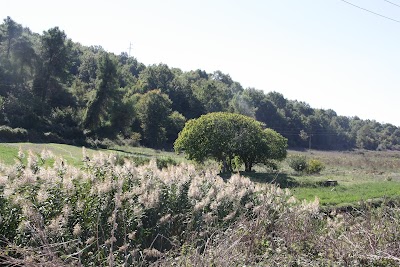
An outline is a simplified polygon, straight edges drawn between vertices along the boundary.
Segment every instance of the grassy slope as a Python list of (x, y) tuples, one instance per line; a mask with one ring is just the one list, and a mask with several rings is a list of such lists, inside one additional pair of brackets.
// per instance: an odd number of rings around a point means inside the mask
[[(79, 147), (70, 145), (50, 143), (43, 144), (31, 143), (2, 143), (0, 146), (0, 161), (7, 165), (10, 165), (14, 163), (20, 149), (26, 153), (31, 150), (34, 153), (41, 153), (45, 149), (50, 151), (58, 157), (62, 157), (69, 163), (76, 166), (82, 165), (82, 147)], [(139, 147), (116, 147), (113, 149), (101, 149), (97, 150), (91, 149), (85, 149), (89, 157), (95, 153), (101, 152), (106, 153), (116, 153), (131, 156), (147, 158), (164, 158), (173, 157), (177, 162), (184, 161), (183, 156), (174, 155), (174, 153)]]
[[(296, 197), (302, 199), (313, 200), (317, 195), (322, 205), (343, 205), (373, 198), (390, 197), (400, 197), (400, 152), (324, 152), (318, 151), (302, 152), (290, 151), (289, 154), (304, 154), (310, 159), (319, 159), (326, 165), (326, 169), (319, 175), (300, 175), (293, 172), (284, 161), (281, 165), (281, 171), (275, 174), (268, 172), (262, 168), (257, 168), (257, 173), (242, 173), (254, 181), (264, 183), (276, 183), (285, 188), (290, 188)], [(39, 153), (44, 149), (50, 150), (57, 156), (63, 157), (69, 163), (79, 167), (82, 163), (82, 148), (68, 145), (60, 144), (4, 143), (0, 145), (0, 161), (8, 165), (13, 164), (20, 148), (24, 151), (30, 150), (35, 153)], [(86, 149), (89, 156), (98, 151), (120, 153), (136, 157), (150, 157), (163, 158), (172, 157), (178, 162), (186, 160), (181, 156), (173, 154), (175, 153), (137, 147), (117, 147), (112, 150), (98, 150)], [(317, 183), (328, 179), (337, 180), (339, 184), (337, 187), (321, 187)]]
[[(67, 162), (73, 165), (78, 166), (82, 164), (82, 147), (70, 146), (71, 145), (48, 143), (44, 144), (24, 143), (4, 143), (0, 145), (0, 159), (4, 164), (9, 165), (13, 164), (18, 154), (20, 148), (24, 153), (28, 153), (28, 151), (39, 154), (44, 150), (48, 150), (52, 152), (55, 156), (64, 158)], [(96, 150), (87, 149), (87, 153), (89, 156), (96, 152)]]

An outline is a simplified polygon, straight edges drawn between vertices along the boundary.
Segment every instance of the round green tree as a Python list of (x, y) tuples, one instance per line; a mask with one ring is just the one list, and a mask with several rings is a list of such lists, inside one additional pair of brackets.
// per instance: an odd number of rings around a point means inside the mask
[(241, 159), (245, 166), (245, 171), (251, 171), (254, 165), (260, 163), (268, 163), (272, 160), (282, 160), (286, 157), (287, 139), (283, 137), (278, 133), (270, 129), (264, 130), (261, 123), (249, 117), (238, 114), (220, 112), (205, 114), (199, 118), (188, 121), (175, 142), (174, 147), (177, 152), (185, 152), (187, 158), (198, 162), (202, 162), (207, 159), (213, 159), (222, 163), (223, 167), (222, 171), (232, 171), (232, 161), (235, 156)]

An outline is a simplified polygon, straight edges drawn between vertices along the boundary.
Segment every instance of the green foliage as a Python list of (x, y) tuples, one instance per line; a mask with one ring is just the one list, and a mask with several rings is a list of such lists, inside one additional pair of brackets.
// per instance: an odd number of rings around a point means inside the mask
[(201, 162), (209, 158), (215, 159), (223, 164), (223, 171), (232, 171), (232, 161), (235, 156), (239, 157), (245, 165), (245, 171), (251, 171), (253, 165), (259, 163), (265, 163), (271, 160), (283, 160), (286, 156), (286, 144), (287, 140), (273, 130), (269, 129), (263, 130), (260, 123), (251, 118), (242, 115), (230, 113), (210, 113), (199, 118), (188, 121), (175, 142), (175, 149), (177, 152), (184, 151), (188, 159)]
[(0, 141), (12, 141), (16, 142), (19, 141), (26, 141), (28, 134), (27, 130), (22, 128), (13, 128), (6, 126), (2, 125), (4, 126), (0, 126)]
[(297, 172), (301, 172), (307, 169), (307, 160), (305, 156), (300, 155), (296, 154), (298, 155), (293, 155), (289, 156), (287, 161), (289, 166), (294, 170)]
[(179, 132), (183, 129), (186, 121), (186, 119), (183, 115), (176, 111), (174, 111), (169, 115), (168, 120), (168, 124), (166, 128), (167, 130), (167, 141), (172, 144), (174, 142), (177, 137)]
[[(295, 100), (288, 100), (279, 92), (266, 92), (250, 88), (245, 89), (228, 75), (220, 71), (209, 73), (202, 70), (185, 71), (162, 64), (146, 66), (133, 57), (124, 52), (119, 55), (107, 52), (100, 46), (87, 47), (69, 40), (65, 32), (57, 27), (52, 28), (37, 35), (8, 17), (0, 25), (0, 88), (1, 104), (0, 124), (15, 128), (23, 128), (29, 131), (31, 141), (45, 141), (43, 133), (47, 133), (61, 142), (74, 143), (83, 143), (85, 138), (102, 139), (107, 138), (114, 142), (121, 136), (126, 140), (134, 133), (141, 133), (140, 145), (155, 147), (171, 148), (185, 120), (199, 117), (204, 114), (214, 112), (232, 112), (253, 117), (267, 127), (280, 133), (287, 139), (288, 145), (292, 147), (331, 150), (346, 150), (356, 148), (372, 150), (400, 150), (400, 128), (390, 124), (382, 124), (372, 120), (362, 120), (357, 117), (338, 116), (334, 110), (315, 109), (306, 103)], [(151, 102), (143, 100), (139, 104), (139, 100), (153, 90), (157, 90), (169, 99)], [(151, 112), (146, 106), (150, 107), (158, 112)], [(66, 118), (66, 122), (61, 121), (62, 116)]]
[(311, 159), (307, 162), (306, 171), (309, 174), (318, 174), (323, 170), (325, 169), (325, 165), (320, 161), (316, 159)]
[(105, 121), (107, 121), (113, 104), (116, 99), (117, 93), (117, 74), (116, 63), (107, 53), (103, 53), (99, 60), (98, 79), (97, 83), (98, 83), (96, 92), (93, 99), (89, 103), (85, 114), (84, 121), (84, 126), (88, 129), (92, 130), (96, 130), (103, 125)]
[(323, 169), (324, 171), (325, 167), (324, 163), (319, 160), (315, 159), (313, 159), (307, 160), (307, 157), (303, 155), (297, 154), (293, 155), (290, 155), (287, 160), (289, 167), (291, 167), (294, 171), (299, 172), (305, 172), (308, 174), (319, 174)]
[(166, 129), (168, 122), (168, 118), (171, 113), (171, 101), (166, 94), (162, 94), (160, 90), (152, 90), (143, 95), (140, 95), (136, 106), (136, 110), (137, 114), (143, 134), (143, 140), (145, 145), (153, 148), (157, 147), (161, 147), (165, 144), (166, 138)]
[(69, 64), (71, 63), (69, 59), (71, 51), (71, 44), (67, 41), (65, 32), (56, 27), (44, 32), (41, 38), (41, 48), (39, 56), (39, 60), (36, 74), (33, 83), (33, 90), (38, 97), (44, 102), (49, 98), (52, 98), (58, 91), (63, 90), (62, 83), (67, 81), (69, 74)]
[(168, 167), (169, 166), (176, 166), (177, 164), (177, 163), (173, 158), (169, 157), (163, 158), (165, 157), (161, 157), (156, 159), (156, 164), (159, 169), (163, 169)]

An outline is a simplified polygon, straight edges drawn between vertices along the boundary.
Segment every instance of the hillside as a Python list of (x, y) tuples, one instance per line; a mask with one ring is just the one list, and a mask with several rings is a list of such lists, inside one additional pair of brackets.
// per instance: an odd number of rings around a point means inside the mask
[(73, 40), (68, 39), (67, 34), (56, 26), (40, 34), (34, 33), (7, 17), (0, 26), (0, 141), (5, 142), (26, 141), (64, 143), (104, 148), (114, 145), (144, 146), (154, 148), (171, 148), (185, 121), (210, 112), (223, 111), (245, 114), (254, 118), (288, 138), (290, 147), (344, 150), (358, 148), (373, 150), (400, 149), (400, 128), (390, 124), (383, 124), (369, 120), (362, 120), (357, 117), (338, 116), (335, 111), (311, 108), (307, 103), (287, 99), (279, 92), (266, 92), (252, 88), (243, 88), (239, 82), (233, 80), (229, 75), (219, 71), (208, 73), (202, 70), (183, 71), (177, 68), (171, 68), (164, 64), (146, 66), (127, 54), (116, 55), (108, 52), (99, 46), (86, 47)]

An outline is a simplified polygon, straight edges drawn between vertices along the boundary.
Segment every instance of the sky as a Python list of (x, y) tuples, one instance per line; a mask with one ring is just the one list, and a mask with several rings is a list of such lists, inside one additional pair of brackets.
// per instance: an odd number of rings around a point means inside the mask
[[(210, 73), (219, 70), (229, 75), (245, 88), (251, 87), (269, 92), (274, 91), (282, 93), (287, 99), (304, 101), (314, 108), (332, 109), (340, 115), (357, 117), (400, 126), (400, 0), (335, 0), (203, 0), (199, 1), (185, 0), (117, 0), (112, 1), (74, 0), (63, 1), (47, 0), (1, 0), (0, 19), (9, 17), (35, 32), (40, 33), (56, 26), (65, 31), (69, 38), (84, 45), (101, 45), (105, 50), (118, 54), (130, 51), (130, 55), (146, 65), (163, 63), (186, 71), (200, 69)], [(357, 8), (354, 4), (379, 15)]]

